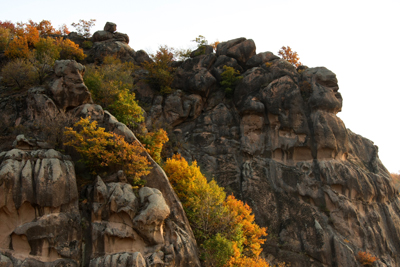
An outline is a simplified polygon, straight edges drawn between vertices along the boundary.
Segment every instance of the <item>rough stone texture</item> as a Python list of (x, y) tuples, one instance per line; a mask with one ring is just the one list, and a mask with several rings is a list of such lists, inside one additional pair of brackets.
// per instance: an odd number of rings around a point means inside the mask
[(111, 22), (106, 22), (105, 26), (104, 27), (104, 31), (111, 32), (109, 33), (114, 33), (116, 31), (117, 27), (117, 25), (115, 23)]
[(141, 65), (145, 61), (149, 61), (150, 59), (146, 52), (142, 50), (135, 52), (129, 45), (129, 36), (123, 33), (115, 32), (116, 28), (116, 24), (107, 22), (105, 26), (103, 31), (96, 31), (93, 35), (92, 40), (94, 44), (88, 53), (89, 55), (87, 61), (89, 62), (102, 63), (105, 56), (114, 56), (118, 58), (124, 62), (131, 62), (135, 64)]
[[(146, 122), (161, 121), (172, 125), (176, 140), (180, 140), (180, 153), (189, 161), (196, 160), (206, 173), (215, 177), (219, 184), (229, 189), (252, 207), (259, 225), (268, 227), (268, 240), (264, 246), (264, 254), (271, 262), (284, 261), (294, 266), (360, 266), (356, 258), (358, 251), (369, 251), (378, 258), (376, 266), (399, 266), (400, 262), (396, 256), (400, 251), (400, 202), (389, 173), (379, 160), (377, 147), (369, 140), (351, 132), (336, 115), (342, 109), (342, 98), (338, 90), (336, 75), (324, 67), (298, 69), (269, 52), (256, 54), (254, 42), (243, 37), (218, 44), (216, 55), (198, 56), (183, 62), (177, 70), (173, 88), (179, 88), (180, 92), (165, 96), (147, 93), (143, 90), (137, 92), (137, 98), (145, 97), (151, 107)], [(243, 78), (234, 90), (233, 99), (227, 98), (219, 84), (224, 64), (240, 71)], [(193, 94), (200, 96), (196, 116), (186, 116), (184, 99)], [(206, 81), (212, 79), (209, 74), (217, 80), (208, 88)], [(199, 82), (190, 82), (200, 76)]]
[[(45, 266), (58, 266), (63, 257), (69, 259), (65, 262), (69, 262), (76, 267), (80, 261), (81, 237), (80, 216), (78, 206), (78, 195), (73, 164), (69, 158), (52, 149), (48, 150), (43, 149), (26, 151), (15, 148), (11, 151), (0, 153), (0, 252), (7, 256), (17, 266), (44, 266), (43, 263), (49, 263)], [(32, 262), (33, 265), (25, 265), (18, 260), (25, 262)], [(10, 262), (2, 256), (1, 262)]]
[(76, 32), (72, 32), (68, 34), (66, 38), (72, 41), (76, 44), (78, 44), (81, 48), (83, 45), (83, 41), (84, 43), (87, 39), (81, 35), (80, 35)]
[[(101, 204), (111, 197), (107, 194), (112, 191), (113, 183), (105, 184), (99, 177), (93, 189), (89, 188), (84, 194), (85, 198), (93, 199), (93, 208), (88, 201), (87, 214), (97, 211), (99, 215), (90, 215), (92, 219), (97, 218), (102, 221), (93, 222), (92, 232), (86, 232), (86, 240), (92, 240), (94, 246), (88, 246), (92, 250), (85, 253), (86, 257), (85, 262), (88, 263), (93, 258), (101, 257), (106, 254), (129, 251), (136, 251), (141, 253), (149, 266), (163, 266), (169, 264), (168, 266), (200, 266), (196, 242), (180, 201), (173, 190), (163, 170), (145, 151), (144, 153), (151, 163), (152, 168), (149, 175), (144, 178), (148, 187), (138, 191), (140, 200), (132, 200), (129, 210), (129, 216), (124, 215), (127, 211), (117, 216), (111, 215), (115, 212)], [(125, 137), (126, 141), (133, 142), (138, 140), (128, 127), (120, 122), (108, 112), (104, 110), (103, 115), (97, 118), (99, 124), (107, 129)], [(94, 108), (89, 108), (87, 104), (81, 111), (79, 116), (84, 117), (89, 116)], [(136, 214), (133, 207), (139, 207)], [(120, 221), (122, 217), (124, 217), (124, 224)], [(129, 185), (125, 190), (132, 190)], [(155, 253), (159, 250), (164, 254)], [(89, 214), (84, 217), (89, 219)]]
[[(110, 173), (103, 179), (99, 177), (90, 185), (84, 187), (79, 197), (75, 175), (75, 170), (70, 157), (49, 148), (47, 143), (31, 137), (40, 135), (40, 129), (26, 135), (22, 134), (18, 135), (9, 151), (0, 151), (0, 252), (0, 264), (7, 266), (38, 266), (42, 267), (69, 266), (115, 266), (115, 262), (123, 266), (200, 266), (197, 245), (181, 204), (172, 189), (164, 172), (144, 150), (143, 152), (149, 159), (153, 168), (147, 178), (147, 186), (135, 193), (122, 171)], [(98, 121), (100, 125), (121, 135), (129, 142), (137, 142), (136, 138), (130, 129), (98, 105), (88, 103), (87, 99), (80, 96), (81, 90), (70, 90), (69, 99), (61, 99), (61, 93), (54, 90), (57, 79), (63, 79), (70, 88), (80, 83), (84, 68), (75, 62), (67, 61), (56, 66), (55, 73), (48, 90), (41, 88), (33, 88), (23, 94), (6, 96), (0, 100), (2, 123), (1, 133), (5, 132), (9, 126), (20, 126), (30, 130), (44, 118), (49, 118), (49, 122), (71, 117), (71, 121), (83, 117), (90, 116)], [(190, 96), (190, 101), (195, 102), (197, 98)], [(53, 123), (44, 126), (51, 129)], [(78, 208), (78, 197), (81, 201)]]
[(54, 71), (55, 69), (55, 77), (50, 86), (50, 91), (52, 95), (52, 98), (58, 107), (59, 108), (64, 111), (74, 108), (82, 104), (87, 103), (93, 103), (91, 95), (88, 89), (83, 82), (83, 76), (85, 71), (85, 67), (75, 61), (71, 60), (60, 60), (55, 62)]

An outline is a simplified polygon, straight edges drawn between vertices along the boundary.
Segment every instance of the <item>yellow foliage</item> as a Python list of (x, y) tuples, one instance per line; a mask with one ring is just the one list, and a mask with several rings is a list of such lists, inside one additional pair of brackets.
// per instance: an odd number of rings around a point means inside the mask
[(147, 133), (143, 138), (142, 142), (145, 146), (148, 152), (155, 161), (159, 164), (161, 163), (161, 154), (164, 144), (169, 141), (168, 135), (166, 131), (163, 129), (161, 127), (158, 131), (154, 132)]
[(62, 39), (60, 38), (56, 40), (58, 45), (61, 49), (60, 54), (60, 58), (63, 59), (68, 59), (80, 61), (87, 57), (86, 56), (83, 51), (79, 46), (79, 45), (68, 39)]
[[(179, 155), (174, 155), (171, 159), (167, 159), (164, 169), (174, 189), (181, 201), (193, 230), (197, 241), (200, 245), (202, 249), (202, 254), (205, 255), (205, 262), (207, 266), (269, 266), (266, 262), (259, 257), (261, 250), (261, 245), (266, 241), (262, 237), (266, 236), (266, 228), (259, 227), (254, 221), (254, 216), (249, 206), (238, 200), (232, 195), (227, 198), (223, 188), (219, 186), (214, 180), (207, 182), (207, 180), (201, 172), (195, 161), (191, 164)], [(221, 259), (213, 259), (219, 255), (229, 255), (232, 245), (234, 250), (228, 263), (221, 263)], [(214, 252), (213, 250), (217, 243), (222, 252)]]
[(270, 267), (270, 265), (263, 259), (257, 256), (257, 257), (252, 258), (241, 255), (240, 251), (236, 243), (235, 243), (233, 247), (234, 250), (234, 254), (230, 259), (225, 266), (226, 267)]
[(71, 146), (75, 148), (82, 156), (84, 161), (94, 174), (101, 174), (110, 168), (119, 169), (123, 169), (127, 177), (132, 179), (134, 184), (139, 183), (141, 177), (148, 174), (150, 169), (150, 163), (145, 156), (142, 156), (143, 148), (137, 141), (131, 144), (125, 141), (123, 137), (114, 133), (104, 132), (105, 128), (97, 127), (97, 121), (90, 122), (90, 117), (87, 118), (81, 118), (81, 120), (74, 124), (74, 127), (79, 129), (77, 131), (67, 127), (64, 133), (67, 139), (64, 145)]

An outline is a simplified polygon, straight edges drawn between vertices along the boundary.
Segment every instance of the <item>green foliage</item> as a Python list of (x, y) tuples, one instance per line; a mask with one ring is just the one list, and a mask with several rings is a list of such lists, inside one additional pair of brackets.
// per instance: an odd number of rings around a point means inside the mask
[(109, 109), (115, 114), (115, 117), (121, 122), (127, 125), (132, 125), (132, 123), (139, 123), (144, 121), (143, 112), (141, 108), (135, 100), (135, 94), (128, 91), (128, 89), (121, 89), (117, 95), (117, 99), (113, 103), (109, 105)]
[(200, 35), (199, 36), (195, 38), (192, 42), (196, 42), (197, 44), (197, 51), (195, 52), (195, 56), (197, 56), (205, 54), (206, 45), (208, 45), (208, 41), (206, 40), (204, 36)]
[(97, 121), (90, 122), (90, 117), (85, 119), (83, 118), (78, 122), (74, 124), (74, 129), (67, 127), (64, 133), (67, 141), (63, 144), (74, 147), (82, 155), (83, 161), (92, 172), (94, 174), (104, 174), (110, 169), (114, 171), (121, 169), (124, 170), (125, 174), (131, 181), (133, 185), (141, 184), (141, 177), (148, 174), (150, 169), (150, 163), (145, 156), (141, 155), (144, 151), (141, 145), (137, 142), (130, 144), (125, 141), (123, 137), (114, 133), (104, 132), (105, 128), (97, 127)]
[(175, 56), (179, 61), (183, 61), (190, 58), (190, 55), (192, 51), (191, 49), (175, 49)]
[(164, 144), (169, 141), (169, 139), (167, 133), (164, 129), (161, 128), (154, 132), (150, 132), (144, 135), (140, 135), (139, 138), (141, 142), (146, 148), (147, 151), (155, 161), (159, 164), (161, 164), (161, 154)]
[(202, 245), (203, 252), (202, 254), (202, 258), (206, 265), (209, 266), (223, 267), (229, 260), (234, 254), (233, 243), (229, 240), (220, 234), (218, 232), (216, 235), (205, 241)]
[(173, 81), (174, 77), (173, 75), (175, 68), (172, 67), (171, 64), (174, 60), (174, 50), (165, 46), (160, 46), (156, 54), (150, 55), (153, 61), (148, 62), (144, 62), (142, 66), (148, 73), (146, 78), (146, 82), (150, 84), (153, 88), (163, 94), (167, 94), (172, 92), (171, 85)]
[(135, 99), (135, 95), (131, 92), (133, 89), (133, 79), (131, 75), (135, 68), (132, 63), (123, 63), (119, 60), (113, 57), (106, 57), (102, 66), (87, 65), (84, 77), (84, 81), (92, 95), (94, 102), (109, 110), (118, 120), (130, 126), (133, 126), (144, 121), (143, 115), (143, 111), (137, 103)]
[(84, 41), (83, 44), (82, 43), (84, 49), (91, 49), (93, 45), (94, 44), (90, 41)]
[(9, 86), (16, 87), (20, 89), (24, 89), (33, 84), (34, 79), (35, 77), (35, 73), (33, 67), (31, 63), (25, 59), (21, 58), (17, 58), (7, 63), (2, 69), (1, 72), (1, 76), (3, 77), (2, 82)]
[(214, 180), (208, 181), (201, 172), (196, 162), (189, 164), (179, 155), (175, 155), (172, 159), (167, 159), (164, 169), (174, 189), (181, 201), (188, 218), (196, 239), (202, 250), (203, 258), (207, 266), (227, 266), (232, 263), (230, 266), (254, 266), (252, 265), (242, 265), (241, 262), (257, 262), (258, 266), (268, 266), (266, 262), (258, 258), (261, 252), (261, 245), (266, 241), (261, 237), (266, 236), (266, 228), (260, 228), (254, 221), (254, 216), (249, 206), (238, 200), (232, 195), (227, 198), (223, 188), (218, 186)]
[(225, 93), (229, 96), (232, 96), (234, 92), (235, 85), (244, 77), (240, 76), (240, 72), (232, 67), (226, 66), (227, 65), (223, 66), (224, 71), (221, 75), (222, 81), (221, 79), (220, 85), (225, 89)]
[(60, 58), (60, 54), (61, 48), (57, 43), (55, 39), (50, 37), (46, 37), (48, 38), (40, 38), (38, 42), (35, 45), (36, 52), (36, 56), (38, 59), (42, 58), (45, 54), (47, 55), (54, 60), (58, 60)]
[(91, 19), (87, 21), (85, 20), (80, 19), (78, 23), (72, 23), (71, 26), (72, 26), (76, 29), (77, 33), (85, 37), (86, 38), (90, 38), (91, 36), (90, 30), (95, 24), (96, 19)]

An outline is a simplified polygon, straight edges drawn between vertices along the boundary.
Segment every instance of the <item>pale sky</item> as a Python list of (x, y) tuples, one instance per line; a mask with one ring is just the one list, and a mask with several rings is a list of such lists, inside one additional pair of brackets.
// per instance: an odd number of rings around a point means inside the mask
[(257, 47), (257, 53), (268, 51), (275, 53), (283, 46), (289, 46), (299, 54), (301, 62), (309, 67), (323, 66), (333, 71), (337, 76), (341, 93), (344, 99), (342, 112), (338, 115), (349, 129), (373, 141), (379, 148), (379, 157), (390, 172), (398, 172), (400, 168), (399, 158), (400, 144), (396, 139), (400, 132), (398, 104), (400, 98), (399, 71), (400, 54), (398, 50), (400, 46), (399, 28), (400, 24), (400, 0), (361, 1), (357, 0), (336, 1), (312, 0), (255, 0), (237, 1), (203, 0), (199, 1), (179, 0), (106, 1), (102, 0), (92, 1), (21, 0), (17, 2), (0, 0), (0, 20), (10, 20), (14, 22), (32, 20), (38, 22), (44, 19), (49, 20), (56, 26), (66, 23), (72, 31), (70, 24), (80, 20), (97, 19), (93, 32), (102, 29), (107, 20), (117, 24), (117, 31), (128, 34), (130, 38), (130, 46), (134, 49), (155, 52), (160, 44), (178, 48), (190, 48), (195, 46), (192, 40), (199, 35), (203, 35), (211, 42), (216, 40), (223, 41), (241, 37), (254, 40)]

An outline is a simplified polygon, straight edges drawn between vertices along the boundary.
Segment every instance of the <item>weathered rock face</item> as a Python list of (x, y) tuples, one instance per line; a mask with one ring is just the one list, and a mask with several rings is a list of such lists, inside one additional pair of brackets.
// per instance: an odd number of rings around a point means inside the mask
[(61, 60), (56, 62), (54, 67), (56, 76), (50, 86), (50, 90), (52, 94), (52, 98), (57, 106), (64, 111), (74, 108), (82, 104), (87, 103), (93, 103), (90, 92), (83, 82), (83, 76), (85, 71), (85, 67), (75, 61), (71, 60)]
[(14, 266), (23, 266), (29, 262), (49, 263), (49, 266), (55, 266), (61, 262), (70, 263), (77, 267), (81, 256), (81, 236), (80, 217), (78, 205), (78, 195), (73, 164), (69, 158), (54, 150), (40, 150), (26, 151), (16, 148), (0, 154), (0, 218), (1, 222), (0, 229), (0, 250), (5, 258), (3, 262), (13, 262)]
[[(197, 160), (202, 169), (216, 178), (220, 185), (227, 187), (252, 207), (259, 225), (268, 227), (268, 240), (264, 246), (264, 253), (269, 255), (269, 259), (290, 262), (292, 266), (360, 266), (355, 257), (359, 251), (368, 251), (377, 256), (377, 266), (400, 266), (400, 261), (395, 257), (400, 251), (400, 202), (389, 173), (379, 160), (376, 146), (370, 141), (351, 132), (336, 115), (342, 109), (342, 98), (338, 90), (336, 75), (325, 67), (296, 69), (292, 65), (269, 52), (256, 54), (254, 42), (243, 37), (218, 44), (217, 54), (201, 55), (185, 61), (177, 70), (173, 88), (180, 89), (167, 96), (160, 96), (147, 90), (138, 90), (137, 97), (152, 104), (147, 120), (149, 126), (155, 121), (171, 125), (177, 140), (181, 140), (180, 153), (189, 160)], [(243, 78), (235, 89), (233, 99), (227, 98), (219, 84), (224, 65), (231, 66), (242, 73)], [(199, 100), (190, 103), (187, 98)]]
[(105, 56), (115, 56), (125, 62), (131, 62), (139, 65), (145, 61), (150, 61), (150, 58), (145, 51), (141, 50), (136, 52), (129, 45), (129, 38), (127, 34), (116, 32), (117, 25), (111, 22), (107, 22), (105, 26), (103, 31), (98, 31), (93, 34), (92, 40), (94, 44), (88, 53), (90, 57), (90, 61), (101, 63)]
[(0, 132), (5, 133), (9, 127), (18, 126), (24, 131), (31, 129), (29, 136), (19, 135), (13, 143), (14, 149), (0, 152), (0, 266), (38, 266), (42, 267), (69, 266), (118, 266), (172, 266), (200, 266), (197, 245), (182, 206), (162, 170), (147, 153), (143, 152), (149, 159), (152, 165), (151, 173), (146, 177), (147, 186), (135, 192), (127, 181), (122, 171), (110, 174), (103, 179), (99, 177), (78, 193), (75, 168), (70, 156), (66, 156), (53, 149), (54, 145), (35, 138), (41, 136), (41, 131), (49, 131), (55, 135), (59, 129), (82, 117), (90, 116), (108, 130), (124, 136), (127, 141), (133, 142), (138, 140), (127, 126), (119, 122), (108, 112), (103, 110), (99, 105), (91, 104), (90, 92), (86, 97), (87, 87), (82, 83), (83, 66), (72, 61), (56, 62), (55, 73), (48, 90), (40, 87), (31, 89), (26, 93), (16, 96), (11, 95), (1, 101), (1, 114), (4, 118)]

